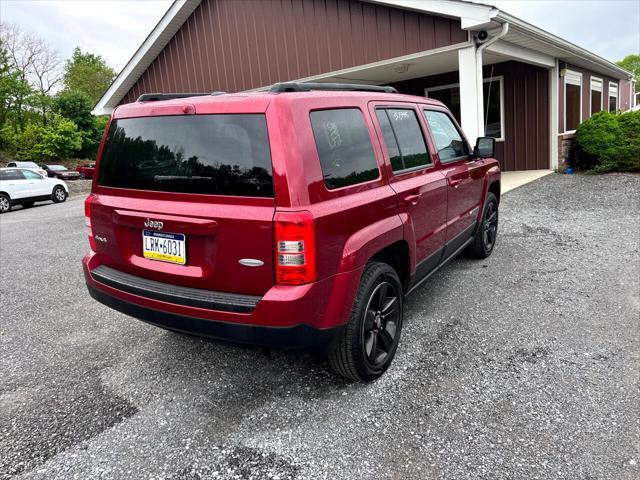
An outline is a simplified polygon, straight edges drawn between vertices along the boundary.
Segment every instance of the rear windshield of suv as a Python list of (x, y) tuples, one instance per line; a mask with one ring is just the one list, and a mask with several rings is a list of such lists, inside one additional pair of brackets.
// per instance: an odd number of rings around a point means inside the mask
[(99, 166), (98, 184), (103, 186), (132, 189), (218, 195), (268, 197), (273, 197), (272, 168), (265, 115), (259, 114), (217, 114), (213, 115), (196, 115), (145, 117), (114, 120), (111, 124)]

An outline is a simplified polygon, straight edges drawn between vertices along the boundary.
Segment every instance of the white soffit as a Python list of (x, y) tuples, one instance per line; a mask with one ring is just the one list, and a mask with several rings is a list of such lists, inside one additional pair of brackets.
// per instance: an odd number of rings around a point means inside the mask
[(487, 51), (512, 59), (516, 59), (528, 63), (548, 68), (551, 68), (555, 66), (555, 59), (553, 56), (502, 40), (499, 40), (488, 47)]
[(424, 12), (451, 18), (460, 18), (462, 29), (485, 29), (498, 25), (492, 21), (499, 11), (496, 8), (486, 5), (457, 0), (363, 0), (369, 3), (372, 3), (420, 12)]

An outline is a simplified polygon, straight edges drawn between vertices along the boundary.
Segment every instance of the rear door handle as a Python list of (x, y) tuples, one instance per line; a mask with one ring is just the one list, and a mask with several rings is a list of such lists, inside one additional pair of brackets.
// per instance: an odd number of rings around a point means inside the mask
[(421, 194), (417, 194), (413, 195), (409, 195), (405, 197), (404, 198), (404, 202), (407, 204), (414, 206), (418, 204), (421, 197)]
[(461, 184), (463, 180), (461, 179), (451, 179), (451, 178), (448, 180), (449, 186), (456, 188)]

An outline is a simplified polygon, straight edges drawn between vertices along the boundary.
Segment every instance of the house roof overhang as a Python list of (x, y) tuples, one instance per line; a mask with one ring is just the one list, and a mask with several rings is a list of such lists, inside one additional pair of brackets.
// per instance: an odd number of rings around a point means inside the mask
[[(413, 0), (360, 0), (373, 3), (408, 10), (433, 14), (460, 20), (462, 28), (470, 31), (489, 30), (500, 27), (505, 23), (509, 23), (509, 32), (502, 40), (508, 44), (543, 54), (589, 70), (615, 78), (632, 80), (633, 75), (615, 64), (591, 52), (491, 6), (462, 0), (432, 0), (428, 2), (417, 2)], [(202, 0), (175, 0), (164, 15), (97, 103), (93, 111), (94, 114), (109, 114), (122, 99), (198, 6)]]

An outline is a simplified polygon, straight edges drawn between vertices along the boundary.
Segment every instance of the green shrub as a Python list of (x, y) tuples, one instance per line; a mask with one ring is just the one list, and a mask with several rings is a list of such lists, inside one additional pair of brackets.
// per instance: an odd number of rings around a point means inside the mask
[(615, 171), (640, 171), (640, 111), (624, 113), (620, 115), (602, 111), (595, 114), (579, 126), (576, 131), (574, 146), (569, 162), (573, 168), (581, 170), (590, 170), (596, 173), (601, 173)]
[(83, 140), (82, 134), (78, 130), (76, 126), (72, 121), (64, 119), (60, 119), (44, 128), (40, 142), (34, 145), (34, 150), (44, 158), (54, 160), (69, 158), (73, 154), (81, 149)]
[(4, 147), (19, 160), (39, 162), (65, 159), (70, 157), (82, 147), (82, 136), (73, 122), (56, 115), (47, 126), (36, 123), (26, 123), (24, 130), (16, 133), (9, 125), (5, 125), (0, 134)]

